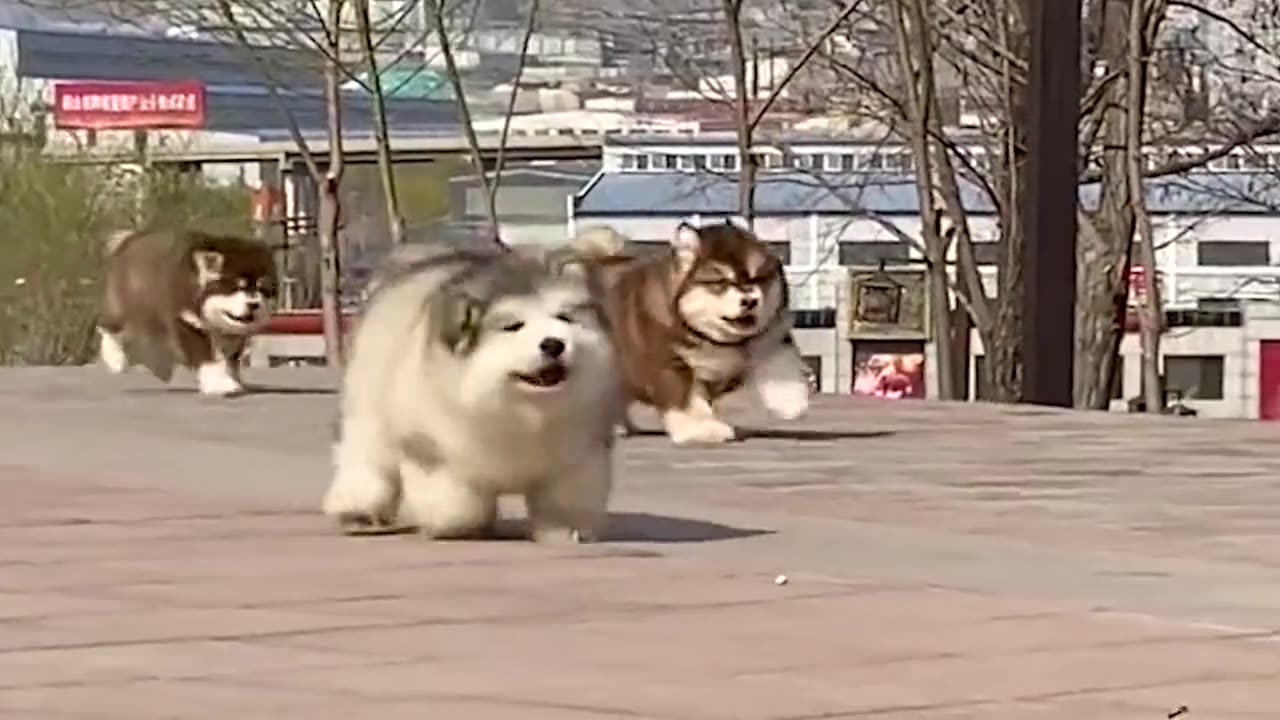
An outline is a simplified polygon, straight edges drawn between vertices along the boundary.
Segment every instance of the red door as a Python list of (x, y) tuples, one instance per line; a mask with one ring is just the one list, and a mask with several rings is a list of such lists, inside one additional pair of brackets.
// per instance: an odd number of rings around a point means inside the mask
[(1258, 387), (1259, 409), (1259, 417), (1264, 420), (1275, 420), (1280, 419), (1280, 341), (1264, 341), (1260, 342), (1260, 353)]

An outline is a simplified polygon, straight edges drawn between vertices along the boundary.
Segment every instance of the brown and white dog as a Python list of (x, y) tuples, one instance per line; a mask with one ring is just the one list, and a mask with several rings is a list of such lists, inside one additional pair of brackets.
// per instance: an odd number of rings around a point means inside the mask
[(278, 275), (270, 249), (264, 243), (251, 239), (192, 231), (143, 230), (114, 233), (107, 241), (103, 306), (98, 325), (101, 361), (114, 373), (123, 373), (133, 364), (141, 364), (163, 381), (169, 381), (177, 365), (196, 371), (200, 393), (213, 396), (236, 395), (243, 391), (240, 373), (243, 355), (251, 337), (263, 328), (270, 316), (269, 305), (277, 293)]
[(753, 233), (727, 222), (697, 227), (680, 223), (671, 241), (670, 251), (647, 257), (626, 254), (624, 238), (607, 227), (588, 228), (574, 239), (576, 250), (595, 261), (606, 283), (606, 310), (622, 379), (631, 402), (651, 405), (660, 412), (667, 435), (677, 444), (707, 444), (729, 442), (737, 437), (733, 427), (718, 418), (717, 401), (746, 384), (753, 386), (768, 411), (783, 419), (795, 419), (808, 409), (809, 391), (804, 364), (792, 338), (787, 287), (781, 263)]

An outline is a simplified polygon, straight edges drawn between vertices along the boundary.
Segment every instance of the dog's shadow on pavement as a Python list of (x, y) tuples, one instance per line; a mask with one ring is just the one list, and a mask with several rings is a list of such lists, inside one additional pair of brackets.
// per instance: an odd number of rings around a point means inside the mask
[[(789, 429), (737, 427), (737, 441), (726, 446), (730, 447), (737, 443), (753, 440), (790, 440), (798, 442), (829, 442), (854, 439), (871, 439), (895, 436), (896, 432), (887, 430), (841, 431), (818, 430), (812, 429)], [(629, 437), (666, 437), (666, 433), (659, 429), (645, 428), (633, 431)]]
[[(609, 526), (601, 540), (603, 544), (620, 543), (642, 543), (665, 544), (698, 543), (729, 540), (773, 534), (773, 530), (735, 527), (709, 521), (639, 512), (615, 512), (610, 514)], [(498, 521), (494, 536), (486, 541), (525, 541), (528, 537), (528, 523), (524, 517), (504, 517)], [(411, 526), (397, 526), (386, 528), (363, 530), (350, 534), (364, 537), (407, 535), (417, 534), (417, 529)]]
[[(328, 387), (310, 387), (247, 385), (245, 392), (226, 398), (215, 398), (219, 400), (235, 400), (255, 396), (327, 396), (336, 395), (338, 390)], [(194, 386), (182, 385), (163, 385), (125, 388), (125, 392), (129, 394), (162, 394), (199, 395), (198, 390)]]
[(636, 543), (697, 543), (730, 540), (772, 534), (773, 530), (734, 527), (710, 521), (638, 512), (611, 512), (609, 529), (605, 534), (604, 541), (609, 542)]

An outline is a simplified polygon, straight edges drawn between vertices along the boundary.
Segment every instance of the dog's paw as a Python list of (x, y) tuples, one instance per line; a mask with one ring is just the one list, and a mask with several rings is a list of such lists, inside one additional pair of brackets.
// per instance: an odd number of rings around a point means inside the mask
[(128, 369), (130, 363), (122, 341), (114, 334), (99, 329), (100, 339), (99, 355), (105, 367), (113, 374), (122, 374)]
[(668, 424), (668, 434), (673, 443), (677, 445), (710, 445), (727, 443), (738, 439), (735, 429), (730, 425), (714, 418), (702, 418), (694, 419), (690, 418), (682, 421)]
[(336, 521), (342, 531), (348, 534), (357, 534), (384, 531), (393, 527), (397, 519), (395, 509), (385, 502), (380, 492), (362, 493), (352, 492), (352, 488), (335, 485), (325, 495), (322, 505), (323, 514)]
[(198, 371), (198, 382), (199, 392), (203, 395), (213, 397), (230, 397), (239, 395), (244, 393), (244, 386), (238, 382), (222, 363), (210, 363), (200, 367)]
[(769, 383), (761, 387), (760, 391), (762, 403), (769, 412), (775, 416), (784, 420), (792, 420), (800, 417), (808, 410), (810, 402), (810, 392), (808, 384), (800, 381), (783, 383), (779, 382)]
[(539, 524), (535, 523), (532, 528), (531, 535), (532, 540), (540, 544), (557, 545), (572, 545), (587, 544), (597, 542), (598, 538), (594, 532), (590, 530), (560, 526)]

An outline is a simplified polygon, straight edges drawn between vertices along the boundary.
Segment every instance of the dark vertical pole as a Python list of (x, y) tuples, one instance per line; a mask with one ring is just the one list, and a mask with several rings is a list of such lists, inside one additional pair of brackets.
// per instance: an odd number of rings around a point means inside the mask
[(1080, 70), (1080, 32), (1081, 0), (1029, 0), (1030, 58), (1028, 150), (1025, 202), (1022, 212), (1024, 244), (1023, 402), (1068, 407), (1072, 402), (1077, 229), (1078, 129)]

